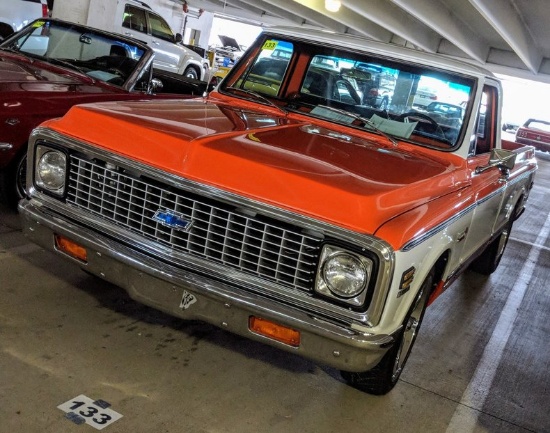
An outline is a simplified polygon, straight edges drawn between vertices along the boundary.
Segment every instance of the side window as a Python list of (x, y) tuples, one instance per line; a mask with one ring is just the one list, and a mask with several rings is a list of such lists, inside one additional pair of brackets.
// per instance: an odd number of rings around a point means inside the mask
[(161, 17), (155, 14), (149, 13), (149, 19), (151, 27), (151, 32), (152, 36), (171, 42), (175, 42), (175, 37), (170, 27), (165, 20)]
[(143, 33), (148, 33), (147, 28), (147, 23), (146, 18), (145, 11), (127, 4), (124, 13), (122, 26)]
[(481, 103), (479, 108), (477, 129), (476, 136), (476, 145), (475, 154), (478, 155), (490, 152), (494, 148), (496, 139), (496, 125), (498, 101), (498, 91), (496, 87), (489, 85), (485, 85), (483, 91)]

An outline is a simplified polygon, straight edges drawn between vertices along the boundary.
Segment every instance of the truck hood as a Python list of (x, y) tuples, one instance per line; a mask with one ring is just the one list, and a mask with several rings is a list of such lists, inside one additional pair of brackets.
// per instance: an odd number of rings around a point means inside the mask
[(456, 178), (456, 167), (463, 160), (452, 155), (437, 157), (437, 152), (405, 145), (393, 146), (386, 138), (369, 134), (363, 138), (328, 128), (330, 124), (291, 119), (281, 114), (270, 114), (202, 100), (134, 102), (90, 104), (73, 107), (64, 118), (49, 122), (49, 126), (58, 131), (130, 158), (183, 177), (363, 233), (374, 233), (383, 223), (408, 210), (463, 186), (466, 179)]

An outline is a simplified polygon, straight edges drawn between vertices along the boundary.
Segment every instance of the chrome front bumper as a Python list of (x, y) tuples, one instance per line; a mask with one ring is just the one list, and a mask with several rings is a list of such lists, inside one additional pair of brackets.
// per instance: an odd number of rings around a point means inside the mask
[[(204, 321), (250, 339), (258, 341), (345, 371), (365, 371), (375, 366), (395, 341), (391, 335), (374, 335), (354, 330), (348, 326), (324, 319), (311, 313), (235, 287), (226, 283), (167, 264), (89, 229), (65, 219), (25, 199), (20, 202), (19, 209), (22, 219), (23, 231), (30, 240), (49, 250), (73, 261), (88, 272), (125, 289), (132, 298), (139, 302), (183, 319)], [(252, 332), (249, 328), (249, 318), (253, 315), (299, 331), (301, 338), (299, 347), (293, 347)], [(54, 234), (62, 235), (87, 249), (87, 263), (80, 262), (55, 248)], [(186, 308), (180, 307), (185, 291), (195, 296), (196, 302)]]

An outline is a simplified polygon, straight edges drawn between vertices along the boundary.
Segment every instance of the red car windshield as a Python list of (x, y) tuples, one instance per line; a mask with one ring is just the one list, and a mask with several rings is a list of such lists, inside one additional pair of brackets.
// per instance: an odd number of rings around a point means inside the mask
[(106, 82), (116, 86), (123, 87), (129, 78), (134, 74), (145, 51), (143, 47), (124, 38), (120, 38), (85, 27), (74, 24), (53, 20), (36, 20), (20, 32), (5, 41), (0, 45), (0, 49), (5, 49), (16, 52), (82, 73), (94, 79)]

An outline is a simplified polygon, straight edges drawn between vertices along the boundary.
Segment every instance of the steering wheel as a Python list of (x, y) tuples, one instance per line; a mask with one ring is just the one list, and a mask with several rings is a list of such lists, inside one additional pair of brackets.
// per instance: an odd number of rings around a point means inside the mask
[(124, 72), (119, 69), (115, 67), (111, 67), (106, 71), (112, 73), (122, 78), (124, 78), (125, 75)]
[(395, 118), (396, 121), (400, 121), (402, 122), (406, 119), (417, 119), (424, 123), (429, 123), (433, 129), (433, 133), (437, 134), (446, 139), (444, 132), (441, 127), (434, 119), (427, 115), (423, 113), (414, 111), (409, 111), (411, 112), (406, 112), (399, 115)]
[[(351, 84), (347, 80), (343, 78), (339, 78), (333, 82), (332, 94), (332, 99), (343, 102), (353, 101), (353, 103), (357, 105), (361, 104), (361, 99)], [(344, 90), (348, 95), (340, 93), (340, 83), (344, 88)]]

